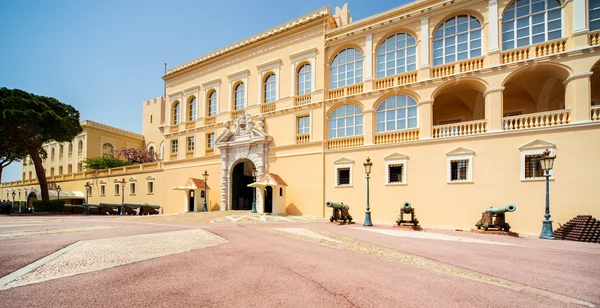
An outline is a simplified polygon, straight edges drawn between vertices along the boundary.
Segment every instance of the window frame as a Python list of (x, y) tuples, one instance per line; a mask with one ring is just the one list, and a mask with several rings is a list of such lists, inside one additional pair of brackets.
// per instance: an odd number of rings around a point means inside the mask
[(188, 101), (188, 115), (187, 120), (188, 122), (195, 121), (197, 118), (197, 100), (196, 96), (192, 96)]
[[(330, 139), (335, 139), (352, 137), (357, 136), (364, 136), (364, 113), (360, 106), (351, 103), (347, 103), (339, 106), (335, 108), (328, 118), (328, 127), (327, 125), (328, 137)], [(346, 115), (346, 109), (343, 116), (336, 114), (341, 111), (341, 108), (345, 108), (348, 106), (352, 106), (355, 108), (353, 112), (355, 112), (352, 116)], [(353, 118), (353, 129), (354, 133), (351, 135), (347, 135), (347, 130), (349, 126), (346, 125), (348, 118)], [(342, 128), (338, 125), (343, 118), (344, 127), (343, 125), (344, 136), (338, 136), (338, 130)], [(332, 137), (331, 130), (332, 121), (335, 121), (335, 137)], [(357, 127), (359, 125), (361, 129), (361, 133), (356, 133)], [(355, 124), (360, 117), (361, 124)], [(360, 116), (356, 114), (357, 108), (360, 112)]]
[[(480, 18), (472, 14), (458, 14), (444, 20), (444, 22), (437, 27), (433, 33), (431, 40), (431, 58), (433, 66), (440, 66), (475, 58), (485, 55), (484, 51), (483, 36), (483, 24)], [(459, 27), (458, 18), (467, 16), (467, 30), (463, 32), (459, 32)], [(453, 24), (453, 29), (454, 33), (450, 34), (446, 34), (446, 28), (451, 28), (447, 25), (452, 22)], [(474, 18), (479, 24), (479, 28), (471, 28), (472, 18)], [(465, 51), (458, 51), (458, 46), (466, 43), (467, 47)], [(458, 42), (460, 36), (467, 34), (466, 42)], [(459, 59), (459, 54), (467, 51), (467, 57), (463, 59)], [(479, 40), (479, 47), (472, 47), (472, 43)], [(447, 42), (450, 38), (454, 38), (454, 44), (447, 44)], [(439, 30), (443, 31), (441, 37), (435, 38)], [(436, 58), (436, 51), (441, 49), (441, 56)], [(440, 41), (442, 43), (440, 48), (436, 48), (436, 43)], [(475, 50), (479, 49), (479, 55), (472, 55)], [(449, 61), (447, 58), (453, 54), (454, 59)], [(442, 59), (441, 63), (436, 63), (436, 59)], [(453, 52), (446, 51), (451, 47), (453, 47)], [(473, 35), (478, 32), (478, 37), (473, 38)]]
[[(385, 38), (377, 48), (375, 56), (375, 72), (376, 78), (384, 78), (417, 70), (417, 40), (412, 34), (404, 32), (397, 32)], [(398, 59), (403, 57), (398, 57), (399, 51), (404, 51), (404, 59), (403, 63), (406, 70), (399, 72)], [(404, 47), (398, 48), (398, 36), (400, 36), (404, 34), (406, 43)], [(395, 40), (394, 47), (395, 49), (387, 51), (387, 47), (391, 44), (387, 42), (393, 38)], [(394, 65), (393, 68), (388, 67), (389, 61), (393, 61)], [(409, 38), (413, 40), (414, 44), (409, 46), (408, 44)], [(414, 57), (414, 62), (409, 62), (409, 57)], [(388, 74), (388, 70), (394, 69), (393, 74)], [(383, 70), (381, 71), (379, 65), (383, 63)], [(388, 55), (394, 55), (393, 59), (389, 59)], [(380, 56), (384, 60), (380, 64)], [(414, 69), (409, 69), (410, 65), (412, 65)], [(411, 50), (413, 54), (408, 55)], [(384, 74), (380, 76), (380, 72)]]
[[(302, 62), (296, 72), (296, 96), (300, 96), (312, 93), (313, 89), (312, 88), (312, 65), (306, 62)], [(309, 68), (306, 72), (302, 70), (307, 67)], [(301, 92), (300, 87), (301, 83), (303, 86)], [(303, 77), (303, 81), (301, 81), (301, 76)], [(308, 92), (307, 89), (307, 84), (308, 86)]]
[(268, 72), (263, 79), (262, 86), (262, 100), (264, 104), (265, 104), (277, 101), (277, 76), (276, 74), (272, 72)]
[[(465, 184), (465, 183), (469, 184), (474, 183), (474, 177), (473, 179), (474, 169), (473, 161), (474, 153), (462, 153), (460, 154), (447, 154), (447, 161), (446, 165), (447, 181), (448, 184)], [(467, 161), (467, 165), (466, 180), (452, 180), (452, 162), (457, 161), (463, 161), (463, 160)]]
[(171, 142), (171, 155), (178, 154), (178, 139), (172, 139)]
[[(554, 156), (556, 150), (554, 146), (543, 146), (539, 147), (520, 149), (520, 179), (522, 182), (541, 181), (545, 181), (545, 176), (540, 177), (528, 178), (525, 177), (526, 171), (526, 157), (532, 155), (541, 155), (547, 148), (550, 152), (550, 156)], [(554, 180), (554, 167), (550, 172), (549, 180)]]
[[(595, 0), (597, 4), (597, 7), (592, 8), (592, 0), (588, 0), (587, 3), (588, 22), (588, 26), (589, 32), (595, 32), (599, 30), (600, 30), (600, 14), (598, 18), (594, 19), (591, 18), (592, 11), (594, 11), (598, 10), (599, 12), (600, 13), (600, 3), (596, 0)], [(597, 22), (597, 26), (596, 28), (592, 28), (592, 22)]]
[(100, 192), (100, 197), (105, 197), (106, 195), (106, 184), (104, 183), (100, 183), (100, 189), (99, 194)]
[[(360, 84), (364, 82), (364, 63), (365, 59), (363, 51), (356, 47), (349, 47), (339, 50), (330, 62), (329, 77), (329, 88), (332, 89), (342, 88), (356, 84)], [(348, 52), (353, 49), (354, 59), (348, 62)], [(345, 62), (340, 63), (338, 57), (341, 57), (342, 55), (346, 56)], [(340, 85), (340, 75), (345, 76), (344, 81), (344, 85)], [(349, 78), (347, 77), (349, 72), (352, 72), (353, 76)], [(360, 55), (359, 60), (357, 60), (356, 53), (357, 51)], [(347, 69), (352, 65), (352, 70)], [(343, 66), (343, 72), (341, 70)]]
[[(311, 114), (302, 114), (296, 116), (296, 128), (295, 130), (297, 135), (311, 134)], [(307, 131), (303, 132), (300, 132), (300, 125), (301, 119), (306, 119), (305, 122), (307, 122), (302, 128)]]
[[(393, 95), (386, 98), (380, 102), (375, 111), (375, 130), (377, 134), (381, 133), (385, 133), (404, 130), (417, 129), (419, 128), (418, 105), (417, 101), (410, 95), (402, 94), (397, 95)], [(398, 128), (398, 122), (402, 120), (402, 119), (398, 117), (400, 110), (405, 110), (405, 116), (403, 119), (405, 123), (405, 128)], [(388, 129), (388, 122), (391, 122), (388, 119), (388, 113), (393, 111), (395, 118), (393, 121), (394, 125), (394, 129)], [(397, 103), (399, 97), (405, 97), (405, 102), (406, 102), (404, 107), (398, 107)], [(392, 108), (387, 108), (387, 104), (390, 99), (395, 99), (396, 107)], [(416, 115), (412, 116), (409, 116), (409, 109), (414, 109)], [(409, 120), (414, 120), (416, 126), (412, 127), (409, 127)], [(379, 116), (381, 113), (383, 116), (383, 122), (379, 121)], [(381, 123), (383, 124), (383, 129), (381, 132), (379, 129), (379, 124)], [(379, 110), (385, 103), (386, 105), (386, 109)], [(415, 105), (411, 105), (412, 102)]]
[[(522, 48), (564, 38), (563, 28), (564, 18), (563, 9), (565, 4), (561, 0), (557, 0), (560, 4), (556, 7), (548, 8), (549, 0), (536, 1), (544, 3), (544, 10), (533, 12), (533, 4), (531, 0), (528, 0), (528, 4), (527, 7), (529, 12), (527, 15), (517, 16), (519, 9), (525, 6), (517, 7), (517, 1), (513, 1), (510, 5), (507, 6), (500, 19), (501, 35), (500, 40), (501, 46), (501, 50), (506, 51)], [(560, 25), (555, 29), (548, 31), (548, 23), (558, 21)], [(549, 11), (559, 11), (559, 17), (551, 20), (549, 20)], [(535, 27), (543, 24), (544, 32), (535, 34), (532, 33)], [(540, 42), (533, 43), (533, 37), (543, 33), (544, 37)], [(544, 18), (543, 22), (534, 23), (534, 16), (538, 16), (543, 14)], [(559, 35), (558, 37), (550, 39), (549, 36), (549, 32), (555, 32), (558, 31)], [(527, 44), (519, 46), (518, 40), (523, 38), (527, 38)], [(519, 38), (519, 31), (524, 29), (527, 29), (527, 36), (523, 36)], [(519, 26), (519, 20), (527, 20), (527, 26)], [(509, 19), (505, 19), (505, 15), (508, 14), (512, 10), (513, 17)], [(505, 34), (513, 33), (512, 39), (505, 39)], [(505, 44), (512, 41), (512, 47), (505, 48)], [(505, 24), (509, 24), (510, 22), (512, 29), (506, 30)]]
[(217, 112), (217, 97), (218, 97), (216, 89), (209, 89), (208, 92), (206, 99), (207, 100), (207, 104), (206, 108), (207, 108), (206, 112), (208, 117), (216, 116)]
[(130, 186), (129, 189), (129, 195), (136, 195), (137, 190), (136, 192), (137, 186), (136, 181), (131, 181), (130, 179), (129, 186)]
[[(195, 136), (189, 136), (187, 137), (186, 138), (186, 143), (187, 147), (186, 152), (189, 153), (194, 153), (195, 149)], [(191, 146), (191, 150), (190, 148)]]
[[(342, 188), (351, 187), (353, 186), (352, 175), (353, 171), (352, 164), (340, 164), (335, 166), (335, 187), (338, 188)], [(348, 184), (340, 184), (339, 171), (343, 169), (347, 169), (349, 174), (349, 177)]]
[(172, 125), (177, 125), (181, 123), (180, 119), (181, 115), (181, 103), (177, 100), (175, 101), (174, 101), (171, 108), (172, 112), (172, 117), (171, 121)]
[[(155, 179), (150, 177), (148, 177), (146, 183), (146, 194), (149, 195), (153, 195), (155, 190)], [(148, 189), (151, 187), (152, 187), (152, 189)]]
[[(207, 133), (206, 136), (206, 144), (207, 148), (211, 148), (214, 149), (216, 140), (215, 138), (215, 134), (214, 132), (212, 133)], [(212, 138), (212, 146), (210, 146), (211, 144), (211, 136)]]
[(121, 184), (119, 183), (114, 183), (114, 196), (120, 196), (121, 186), (120, 188)]
[[(232, 106), (234, 111), (241, 110), (245, 109), (245, 99), (246, 91), (244, 82), (240, 81), (236, 83), (235, 83), (232, 90), (233, 96), (233, 106)], [(241, 102), (241, 108), (238, 108), (238, 103)]]

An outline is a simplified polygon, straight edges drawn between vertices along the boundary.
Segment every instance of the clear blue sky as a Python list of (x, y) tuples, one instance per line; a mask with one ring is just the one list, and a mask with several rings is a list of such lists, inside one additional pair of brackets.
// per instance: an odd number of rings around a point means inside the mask
[[(54, 97), (79, 109), (82, 120), (89, 119), (135, 132), (141, 133), (141, 110), (143, 101), (162, 95), (164, 63), (170, 68), (188, 61), (326, 6), (334, 8), (348, 2), (351, 15), (355, 21), (409, 2), (405, 0), (320, 1), (312, 0), (287, 1), (277, 0), (236, 1), (216, 0), (211, 1), (101, 0), (52, 0), (1, 0), (0, 5), (0, 35), (2, 42), (0, 49), (0, 87), (17, 88), (40, 95)], [(20, 178), (19, 165), (13, 164), (4, 170), (2, 181), (12, 181)]]

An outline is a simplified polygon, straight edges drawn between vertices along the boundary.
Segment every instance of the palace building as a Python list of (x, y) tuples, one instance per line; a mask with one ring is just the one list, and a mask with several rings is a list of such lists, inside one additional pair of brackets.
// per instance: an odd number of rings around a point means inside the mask
[[(71, 193), (73, 203), (85, 193), (85, 183), (92, 184), (88, 203), (160, 203), (163, 213), (201, 211), (206, 185), (208, 210), (249, 210), (255, 200), (258, 212), (329, 217), (326, 201), (345, 202), (356, 220), (362, 220), (365, 211), (367, 182), (363, 164), (368, 156), (373, 164), (370, 180), (370, 205), (374, 222), (393, 223), (403, 202), (411, 202), (423, 227), (472, 229), (486, 207), (513, 204), (518, 208), (506, 218), (516, 232), (539, 233), (544, 214), (546, 186), (539, 159), (546, 149), (557, 156), (550, 178), (550, 210), (556, 226), (582, 214), (600, 217), (600, 200), (595, 193), (600, 167), (596, 162), (600, 148), (600, 0), (420, 0), (353, 22), (347, 5), (332, 12), (328, 6), (173, 68), (165, 74), (166, 96), (143, 102), (142, 135), (84, 120), (84, 132), (68, 144), (47, 143), (46, 175), (49, 182)], [(160, 162), (96, 171), (82, 169), (81, 159), (109, 154), (123, 147), (145, 148), (160, 153)], [(18, 190), (20, 200), (39, 198), (33, 166), (24, 162), (22, 180), (1, 184), (0, 200)], [(206, 170), (208, 182), (202, 180)]]

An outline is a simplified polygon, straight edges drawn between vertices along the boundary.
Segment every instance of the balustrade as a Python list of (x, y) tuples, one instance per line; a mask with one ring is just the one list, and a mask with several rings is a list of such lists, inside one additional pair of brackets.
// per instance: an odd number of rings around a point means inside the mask
[(433, 133), (432, 131), (433, 138), (440, 138), (460, 136), (468, 135), (481, 134), (487, 132), (487, 120), (478, 120), (474, 121), (462, 122), (450, 124), (433, 126)]
[(513, 116), (503, 118), (503, 130), (509, 131), (510, 130), (517, 130), (533, 128), (564, 125), (570, 123), (570, 110), (558, 110), (548, 112), (536, 113)]
[(600, 119), (600, 105), (598, 106), (592, 106), (591, 109), (591, 120), (594, 121), (599, 121)]
[(214, 124), (216, 121), (216, 117), (214, 116), (210, 116), (205, 118), (205, 125), (207, 125)]
[(376, 90), (388, 88), (394, 86), (394, 77), (386, 77), (388, 78), (384, 78), (376, 80), (375, 81), (375, 88)]
[(417, 81), (417, 72), (413, 72), (415, 73), (409, 73), (402, 75), (398, 76), (397, 84), (400, 85), (402, 85), (412, 83)]
[(472, 59), (458, 63), (460, 73), (461, 72), (466, 72), (480, 69), (484, 67), (484, 59), (485, 58), (482, 57), (478, 58)]
[(385, 144), (405, 142), (410, 141), (414, 141), (419, 139), (419, 129), (413, 129), (409, 130), (395, 131), (393, 132), (379, 133), (375, 135), (375, 144)]
[(211, 155), (215, 154), (214, 153), (214, 148), (206, 148), (205, 153), (206, 156)]
[(351, 85), (353, 86), (348, 86), (347, 89), (348, 95), (352, 95), (359, 94), (363, 92), (363, 84), (361, 83), (362, 84)]
[(276, 110), (276, 103), (274, 102), (269, 102), (271, 103), (267, 103), (261, 104), (261, 113), (271, 112)]
[(356, 147), (363, 146), (364, 142), (364, 137), (362, 136), (354, 136), (356, 137), (351, 137), (334, 139), (328, 140), (327, 144), (327, 148), (330, 149), (338, 149), (343, 148)]
[(186, 129), (190, 129), (195, 127), (195, 122), (191, 121), (193, 122), (186, 122), (185, 127)]
[(589, 45), (591, 46), (600, 45), (600, 32), (596, 32), (594, 33), (590, 33), (589, 36)]
[(542, 45), (535, 46), (535, 53), (536, 57), (544, 56), (553, 54), (561, 52), (564, 52), (566, 49), (567, 40), (566, 39), (564, 40), (556, 41), (547, 43)]
[(333, 89), (328, 91), (328, 97), (329, 99), (333, 99), (343, 97), (345, 92), (345, 88), (340, 88), (338, 89)]
[(434, 78), (452, 75), (455, 73), (455, 66), (456, 65), (452, 64), (450, 65), (435, 67), (431, 70), (432, 77)]
[(294, 99), (294, 104), (295, 106), (299, 106), (311, 103), (312, 99), (312, 95), (310, 94), (304, 94), (306, 95), (296, 96)]
[(232, 119), (238, 118), (237, 117), (244, 113), (244, 110), (242, 109), (238, 110), (235, 110), (231, 112)]
[(308, 133), (304, 134), (300, 134), (296, 135), (296, 143), (299, 144), (306, 143), (310, 142), (310, 134)]
[(505, 52), (502, 53), (502, 63), (505, 64), (524, 60), (529, 59), (529, 47)]

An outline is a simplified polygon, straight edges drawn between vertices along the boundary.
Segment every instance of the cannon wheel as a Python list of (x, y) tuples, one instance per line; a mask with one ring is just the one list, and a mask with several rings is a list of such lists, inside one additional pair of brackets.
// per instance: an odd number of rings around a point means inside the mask
[(482, 226), (485, 231), (487, 231), (489, 227), (488, 223), (484, 223)]
[(333, 222), (334, 220), (333, 216), (331, 216), (329, 220), (331, 221), (329, 222)]
[(509, 223), (505, 224), (504, 229), (506, 232), (509, 232), (510, 228), (511, 228), (509, 224), (507, 224)]
[(477, 229), (481, 229), (482, 223), (481, 225), (481, 221), (478, 221), (476, 224)]

